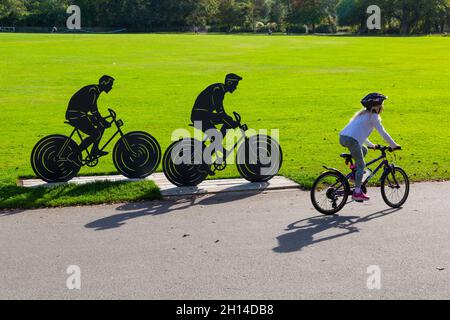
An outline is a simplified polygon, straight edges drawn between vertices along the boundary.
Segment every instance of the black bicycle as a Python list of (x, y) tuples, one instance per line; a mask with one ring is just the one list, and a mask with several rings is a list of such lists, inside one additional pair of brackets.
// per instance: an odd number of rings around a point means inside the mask
[(268, 181), (276, 175), (281, 167), (282, 163), (282, 151), (280, 146), (277, 141), (266, 135), (254, 135), (249, 137), (245, 136), (248, 129), (247, 125), (241, 123), (241, 117), (238, 113), (234, 112), (234, 116), (240, 130), (241, 134), (239, 138), (230, 149), (223, 148), (223, 154), (214, 156), (214, 152), (209, 153), (206, 141), (200, 141), (193, 138), (189, 138), (181, 139), (171, 144), (164, 154), (163, 161), (163, 170), (165, 175), (170, 182), (177, 186), (196, 186), (206, 179), (210, 175), (215, 175), (217, 171), (223, 171), (227, 166), (227, 160), (233, 151), (237, 148), (236, 161), (238, 171), (242, 177), (251, 182), (263, 182)]
[[(31, 154), (31, 163), (33, 170), (38, 177), (47, 182), (67, 182), (77, 175), (82, 166), (94, 167), (98, 164), (100, 156), (92, 155), (87, 149), (85, 152), (87, 156), (83, 157), (83, 152), (73, 138), (76, 134), (82, 142), (83, 136), (79, 129), (74, 128), (70, 136), (58, 135), (50, 135), (43, 138), (35, 145)], [(115, 113), (112, 109), (108, 109), (110, 115), (104, 119), (111, 119), (110, 124), (116, 126), (117, 130), (114, 134), (104, 145), (100, 150), (103, 151), (118, 134), (120, 138), (116, 143), (112, 153), (114, 165), (121, 174), (129, 178), (145, 178), (154, 172), (157, 168), (161, 160), (161, 149), (159, 144), (155, 138), (146, 132), (137, 131), (124, 134), (121, 128), (124, 125), (122, 120), (118, 120)], [(71, 125), (68, 121), (64, 123)]]
[[(337, 169), (325, 167), (324, 168), (328, 170), (319, 176), (314, 183), (311, 192), (311, 200), (314, 207), (323, 214), (328, 215), (332, 215), (342, 210), (347, 203), (348, 197), (352, 195), (354, 191), (350, 186), (349, 180), (355, 177), (355, 170), (351, 154), (341, 154), (341, 157), (345, 159), (346, 164), (352, 169), (352, 172), (346, 176)], [(362, 185), (363, 192), (367, 193), (367, 184), (382, 168), (383, 170), (380, 180), (382, 198), (388, 206), (395, 208), (399, 208), (407, 201), (409, 194), (409, 178), (405, 171), (401, 168), (389, 162), (387, 158), (387, 152), (393, 152), (397, 150), (401, 150), (400, 148), (394, 149), (384, 146), (380, 146), (376, 148), (381, 152), (381, 156), (367, 163), (366, 168), (364, 181)], [(376, 169), (372, 171), (369, 166), (380, 161), (381, 162)]]

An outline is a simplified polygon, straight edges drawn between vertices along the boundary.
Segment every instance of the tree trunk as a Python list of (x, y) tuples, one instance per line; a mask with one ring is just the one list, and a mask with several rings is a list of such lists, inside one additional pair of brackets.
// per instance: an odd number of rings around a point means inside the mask
[(360, 26), (359, 33), (365, 33), (366, 29), (366, 19), (365, 15), (361, 15), (360, 18)]
[(405, 4), (402, 9), (402, 13), (400, 29), (400, 33), (405, 34), (409, 34), (410, 30), (410, 28), (408, 16), (408, 9)]
[(329, 15), (327, 19), (333, 33), (336, 33), (337, 31), (337, 29), (336, 24), (334, 19), (331, 19), (333, 18)]
[(406, 35), (410, 33), (410, 29), (409, 22), (407, 19), (401, 21), (400, 33)]

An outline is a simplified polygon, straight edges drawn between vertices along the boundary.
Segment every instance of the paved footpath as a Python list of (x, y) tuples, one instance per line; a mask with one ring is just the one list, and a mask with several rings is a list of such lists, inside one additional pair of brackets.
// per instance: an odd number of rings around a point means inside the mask
[[(136, 299), (341, 299), (397, 299), (450, 299), (450, 183), (423, 183), (413, 185), (409, 201), (402, 210), (388, 209), (381, 199), (378, 188), (369, 190), (374, 200), (366, 204), (350, 203), (338, 216), (324, 217), (313, 210), (307, 192), (298, 190), (251, 193), (216, 194), (194, 198), (130, 204), (4, 212), (0, 212), (0, 298), (62, 299)], [(81, 290), (69, 290), (66, 286), (66, 269), (71, 265), (78, 265), (81, 271)], [(381, 288), (369, 290), (367, 284), (369, 277), (376, 282), (368, 281), (376, 287), (378, 274)]]
[[(248, 191), (277, 190), (296, 189), (300, 187), (298, 184), (282, 176), (276, 176), (268, 182), (251, 183), (246, 180), (241, 178), (235, 179), (228, 179), (206, 180), (195, 187), (177, 187), (168, 181), (163, 173), (155, 173), (144, 179), (151, 180), (157, 185), (160, 190), (162, 197), (166, 198), (183, 196), (200, 195), (212, 193), (224, 193)], [(74, 177), (69, 183), (74, 184), (82, 184), (105, 181), (110, 181), (114, 182), (123, 181), (138, 181), (142, 179), (129, 179), (121, 175), (112, 175), (108, 176), (96, 176)], [(26, 179), (18, 181), (21, 186), (32, 188), (40, 186), (47, 187), (52, 187), (58, 185), (63, 185), (68, 183), (48, 183), (39, 179)]]

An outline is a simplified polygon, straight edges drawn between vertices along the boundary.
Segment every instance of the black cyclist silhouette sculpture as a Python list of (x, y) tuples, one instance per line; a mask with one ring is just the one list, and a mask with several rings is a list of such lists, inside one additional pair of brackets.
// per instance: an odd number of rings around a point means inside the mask
[[(236, 164), (240, 175), (250, 182), (262, 182), (270, 180), (278, 173), (282, 163), (282, 150), (277, 141), (269, 136), (258, 134), (248, 136), (248, 126), (241, 123), (241, 116), (233, 111), (234, 118), (226, 113), (223, 104), (224, 98), (227, 93), (232, 93), (237, 89), (239, 82), (244, 78), (232, 73), (225, 76), (225, 83), (212, 84), (202, 91), (196, 100), (191, 113), (191, 126), (205, 134), (205, 138), (201, 141), (194, 138), (184, 138), (172, 143), (166, 151), (163, 158), (163, 171), (168, 180), (178, 186), (197, 186), (209, 176), (213, 176), (218, 171), (223, 171), (227, 165), (227, 160), (236, 149)], [(239, 129), (240, 133), (239, 137), (233, 141), (231, 148), (224, 147), (223, 142), (228, 130)], [(221, 126), (220, 130), (216, 129), (217, 124)]]
[[(67, 182), (77, 175), (82, 166), (95, 167), (98, 163), (100, 158), (108, 154), (105, 149), (115, 137), (120, 136), (114, 147), (112, 155), (115, 167), (121, 174), (129, 178), (144, 178), (153, 173), (159, 165), (161, 158), (161, 149), (156, 139), (148, 133), (140, 131), (131, 132), (124, 134), (121, 128), (124, 124), (122, 120), (118, 119), (113, 109), (108, 109), (109, 115), (103, 118), (98, 109), (97, 101), (102, 92), (108, 93), (113, 89), (114, 80), (111, 76), (105, 75), (99, 79), (99, 84), (85, 86), (73, 95), (68, 105), (65, 123), (73, 127), (72, 133), (68, 136), (60, 135), (52, 135), (44, 137), (34, 147), (31, 156), (31, 164), (34, 171), (37, 176), (47, 182)], [(108, 141), (100, 148), (100, 143), (105, 130), (115, 125), (116, 131)], [(75, 143), (74, 138), (80, 139), (80, 144)]]

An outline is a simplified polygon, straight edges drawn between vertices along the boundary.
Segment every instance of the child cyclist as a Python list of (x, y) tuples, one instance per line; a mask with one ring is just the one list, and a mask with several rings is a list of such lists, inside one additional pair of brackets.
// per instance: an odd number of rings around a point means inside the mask
[(355, 189), (353, 199), (360, 202), (370, 200), (370, 197), (363, 193), (361, 188), (366, 164), (364, 158), (368, 150), (363, 144), (365, 144), (370, 148), (375, 150), (379, 146), (372, 143), (368, 138), (375, 128), (392, 149), (399, 149), (400, 147), (385, 130), (382, 124), (380, 115), (383, 110), (383, 102), (389, 98), (379, 93), (371, 93), (364, 98), (361, 102), (365, 108), (354, 115), (350, 122), (340, 133), (340, 144), (349, 149), (356, 164)]

